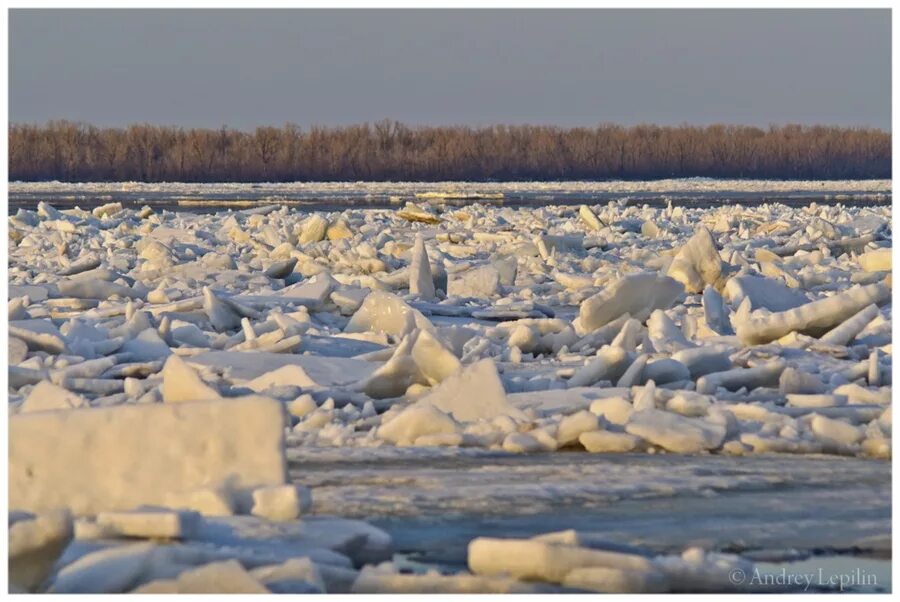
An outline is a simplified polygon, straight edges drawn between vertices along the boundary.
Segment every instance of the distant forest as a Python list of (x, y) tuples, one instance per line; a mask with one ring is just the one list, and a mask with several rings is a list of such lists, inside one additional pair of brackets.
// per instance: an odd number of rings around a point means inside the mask
[(891, 133), (875, 129), (787, 125), (761, 128), (729, 125), (661, 127), (652, 125), (563, 128), (545, 126), (441, 127), (411, 127), (392, 121), (343, 127), (261, 127), (251, 132), (222, 128), (217, 130), (135, 125), (125, 128), (101, 128), (79, 123), (56, 121), (43, 125), (11, 125), (9, 131), (9, 180), (242, 182), (313, 181), (565, 180), (642, 179), (693, 177), (795, 179), (858, 179), (891, 177)]

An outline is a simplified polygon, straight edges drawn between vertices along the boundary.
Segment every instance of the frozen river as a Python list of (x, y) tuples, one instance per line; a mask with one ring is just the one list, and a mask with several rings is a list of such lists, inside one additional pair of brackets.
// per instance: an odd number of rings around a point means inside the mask
[[(88, 518), (54, 581), (54, 591), (162, 591), (174, 575), (230, 557), (272, 591), (374, 592), (587, 590), (592, 591), (891, 591), (892, 281), (891, 181), (794, 182), (691, 179), (648, 182), (472, 183), (119, 184), (11, 183), (9, 239), (11, 506), (41, 509), (52, 498), (83, 505)], [(95, 523), (110, 504), (101, 484), (129, 496), (114, 509), (159, 505), (203, 513), (202, 528), (182, 530), (183, 548), (152, 543), (130, 552), (132, 530), (110, 552), (94, 549)], [(91, 433), (129, 441), (145, 437), (178, 459), (148, 472), (145, 457), (108, 453)], [(102, 581), (85, 555), (148, 555), (135, 574), (114, 583)], [(287, 563), (314, 552), (327, 584), (310, 574), (285, 585)], [(93, 457), (112, 458), (122, 469), (92, 468), (96, 487), (67, 479)], [(185, 423), (183, 431), (147, 436), (162, 418)], [(117, 474), (155, 475), (142, 486), (114, 481)], [(253, 492), (233, 490), (235, 478), (253, 482)], [(31, 470), (36, 456), (56, 472)], [(142, 526), (137, 536), (153, 540), (155, 531)], [(85, 421), (71, 428), (54, 417)]]
[(856, 570), (877, 574), (877, 586), (857, 589), (890, 589), (891, 477), (890, 461), (779, 455), (748, 457), (557, 453), (524, 456), (468, 450), (336, 449), (303, 447), (292, 450), (292, 475), (296, 481), (315, 488), (315, 512), (363, 518), (392, 533), (397, 551), (411, 560), (453, 571), (465, 567), (467, 544), (475, 537), (528, 537), (547, 532), (574, 529), (588, 537), (658, 553), (675, 553), (692, 545), (755, 557), (774, 570), (838, 573)]
[(425, 183), (387, 182), (338, 183), (334, 182), (239, 184), (231, 183), (108, 183), (14, 182), (9, 185), (9, 212), (13, 215), (19, 208), (34, 209), (41, 200), (63, 209), (78, 206), (87, 210), (109, 202), (120, 202), (126, 206), (208, 213), (230, 208), (237, 210), (269, 204), (286, 205), (302, 211), (338, 211), (349, 207), (379, 209), (390, 208), (405, 200), (462, 204), (473, 201), (515, 207), (532, 207), (550, 204), (565, 205), (619, 201), (627, 205), (676, 205), (709, 207), (731, 203), (749, 205), (780, 203), (790, 206), (804, 206), (814, 202), (821, 204), (846, 204), (889, 205), (891, 201), (891, 184), (889, 180), (845, 181), (778, 181), (693, 179), (650, 181), (477, 183), (471, 182), (447, 182)]

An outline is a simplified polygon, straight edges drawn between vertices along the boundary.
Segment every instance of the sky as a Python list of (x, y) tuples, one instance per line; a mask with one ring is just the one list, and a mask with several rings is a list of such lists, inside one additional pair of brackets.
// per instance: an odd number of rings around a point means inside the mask
[(9, 13), (9, 118), (12, 123), (42, 123), (51, 119), (69, 119), (108, 127), (133, 123), (249, 129), (262, 125), (332, 126), (392, 119), (415, 125), (551, 124), (567, 127), (614, 123), (698, 124), (726, 123), (764, 126), (791, 123), (891, 128), (891, 22), (889, 10), (502, 10), (17, 10)]

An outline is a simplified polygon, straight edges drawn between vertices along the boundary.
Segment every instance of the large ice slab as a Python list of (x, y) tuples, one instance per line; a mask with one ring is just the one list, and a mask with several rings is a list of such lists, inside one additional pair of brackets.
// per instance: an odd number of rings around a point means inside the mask
[(241, 491), (258, 486), (284, 484), (286, 477), (284, 450), (284, 412), (280, 402), (255, 400), (223, 400), (177, 404), (154, 404), (35, 413), (12, 416), (9, 422), (9, 508), (37, 511), (68, 508), (77, 514), (130, 509), (143, 504), (164, 504), (168, 493), (226, 484)]

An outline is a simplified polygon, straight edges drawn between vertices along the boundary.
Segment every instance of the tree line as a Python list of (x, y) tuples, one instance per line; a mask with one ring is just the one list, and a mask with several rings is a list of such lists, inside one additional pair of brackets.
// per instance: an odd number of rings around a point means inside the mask
[(653, 125), (562, 128), (549, 126), (411, 127), (394, 121), (339, 127), (260, 127), (251, 132), (232, 129), (190, 129), (142, 124), (121, 128), (103, 128), (81, 123), (53, 121), (43, 125), (14, 124), (9, 127), (9, 180), (238, 182), (398, 180), (428, 181), (451, 180), (485, 180), (650, 179), (677, 177), (800, 179), (858, 179), (891, 177), (891, 134), (877, 129), (789, 125), (764, 128), (728, 125), (662, 127)]

